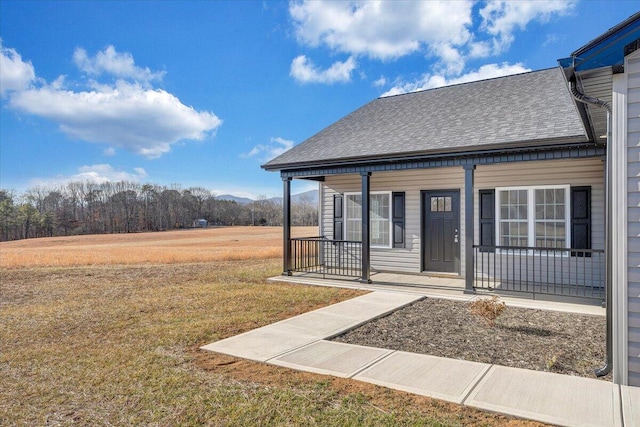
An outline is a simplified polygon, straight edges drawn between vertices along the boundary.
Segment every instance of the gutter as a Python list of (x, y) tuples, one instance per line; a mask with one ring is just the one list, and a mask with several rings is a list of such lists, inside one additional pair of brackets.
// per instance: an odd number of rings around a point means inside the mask
[(606, 239), (605, 240), (605, 294), (606, 316), (606, 357), (605, 364), (594, 372), (597, 377), (601, 377), (606, 375), (612, 371), (613, 365), (613, 347), (612, 343), (613, 327), (612, 268), (612, 220), (611, 216), (612, 194), (612, 182), (610, 175), (612, 168), (611, 119), (612, 110), (610, 105), (605, 101), (598, 98), (588, 96), (581, 92), (577, 87), (577, 78), (574, 71), (569, 81), (571, 93), (576, 101), (606, 109), (607, 113), (606, 154), (605, 179), (606, 197), (605, 220)]

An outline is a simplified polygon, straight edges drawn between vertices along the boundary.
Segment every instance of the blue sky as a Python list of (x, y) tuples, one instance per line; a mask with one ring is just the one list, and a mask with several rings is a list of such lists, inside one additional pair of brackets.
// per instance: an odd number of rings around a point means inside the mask
[[(166, 185), (201, 186), (220, 194), (230, 193), (249, 197), (281, 195), (282, 185), (278, 174), (263, 171), (259, 166), (285, 149), (299, 143), (350, 112), (377, 97), (472, 80), (557, 66), (558, 60), (638, 11), (636, 1), (479, 1), (377, 2), (125, 1), (0, 1), (0, 187), (20, 192), (37, 185), (52, 186), (71, 180), (128, 180)], [(296, 180), (293, 192), (315, 188), (314, 184)]]

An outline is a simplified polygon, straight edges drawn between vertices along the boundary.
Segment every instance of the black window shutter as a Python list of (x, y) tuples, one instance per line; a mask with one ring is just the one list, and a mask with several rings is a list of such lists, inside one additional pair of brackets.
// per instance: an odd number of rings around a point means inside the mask
[(405, 248), (405, 192), (392, 192), (392, 217), (393, 239), (393, 248)]
[(337, 194), (333, 196), (333, 240), (343, 240), (343, 194)]
[[(591, 249), (591, 186), (582, 186), (580, 187), (571, 187), (571, 248), (576, 249)], [(590, 257), (592, 253), (582, 252), (572, 252), (571, 256)]]
[(495, 192), (494, 188), (489, 190), (479, 190), (479, 229), (480, 245), (487, 247), (479, 250), (482, 252), (495, 252)]

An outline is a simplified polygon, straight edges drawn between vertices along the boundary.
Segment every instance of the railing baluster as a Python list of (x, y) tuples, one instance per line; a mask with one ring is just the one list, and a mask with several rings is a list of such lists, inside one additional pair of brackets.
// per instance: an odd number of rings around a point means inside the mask
[(586, 256), (584, 260), (583, 258), (582, 267), (582, 277), (581, 282), (584, 283), (583, 292), (584, 296), (588, 296), (593, 293), (590, 291), (591, 287), (590, 280), (588, 277), (589, 271), (588, 272), (589, 267), (587, 264)]
[[(553, 273), (553, 288), (554, 294), (556, 291), (557, 280), (557, 276), (556, 272), (557, 268), (555, 260), (555, 256), (554, 255)], [(548, 259), (548, 252), (547, 254), (547, 261)], [(547, 263), (548, 265), (548, 262)]]
[[(494, 248), (493, 255), (493, 269), (494, 273), (496, 270), (495, 265), (496, 267), (496, 259), (498, 255), (497, 251)], [(495, 289), (495, 285), (496, 283), (494, 278), (494, 282), (493, 286)], [(487, 277), (489, 278), (490, 276), (488, 275)], [(500, 261), (501, 263), (501, 259), (500, 257)]]

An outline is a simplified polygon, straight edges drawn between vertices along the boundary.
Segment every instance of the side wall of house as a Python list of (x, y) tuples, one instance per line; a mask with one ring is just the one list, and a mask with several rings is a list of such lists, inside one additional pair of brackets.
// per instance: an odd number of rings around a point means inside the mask
[[(464, 169), (460, 167), (445, 167), (441, 168), (373, 173), (371, 177), (371, 191), (405, 191), (405, 248), (400, 249), (372, 248), (371, 261), (373, 270), (419, 273), (421, 266), (421, 203), (420, 199), (422, 190), (459, 190), (460, 198), (461, 274), (464, 275), (464, 258), (465, 212)], [(489, 189), (506, 186), (553, 185), (592, 186), (592, 240), (594, 249), (604, 249), (604, 186), (603, 163), (599, 158), (587, 159), (559, 160), (548, 161), (512, 163), (485, 166), (479, 165), (475, 172), (474, 199), (475, 211), (474, 227), (475, 235), (474, 241), (478, 243), (478, 190)], [(335, 194), (350, 192), (359, 192), (361, 188), (361, 177), (357, 175), (326, 176), (323, 187), (321, 204), (322, 218), (320, 234), (333, 238), (333, 198)]]
[(627, 76), (627, 194), (627, 266), (628, 290), (627, 294), (628, 320), (628, 384), (640, 387), (640, 51), (636, 51), (628, 57), (625, 72)]

